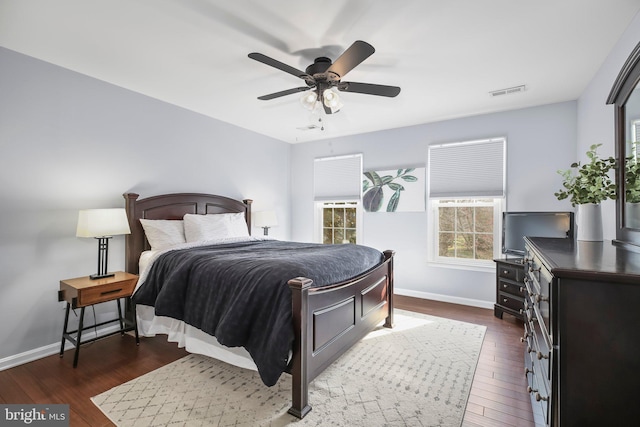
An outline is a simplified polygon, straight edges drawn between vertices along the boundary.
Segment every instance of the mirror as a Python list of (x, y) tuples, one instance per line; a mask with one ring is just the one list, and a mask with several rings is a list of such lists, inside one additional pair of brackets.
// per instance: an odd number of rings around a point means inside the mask
[(616, 182), (618, 190), (618, 196), (616, 202), (616, 238), (613, 243), (635, 250), (640, 251), (640, 177), (638, 171), (640, 159), (640, 42), (634, 49), (623, 66), (614, 84), (606, 104), (615, 104), (615, 144), (618, 167), (616, 174)]
[(640, 120), (640, 84), (637, 84), (626, 102), (624, 111), (625, 121), (625, 134), (624, 149), (620, 151), (624, 156), (624, 169), (623, 174), (624, 186), (624, 193), (622, 193), (624, 206), (624, 212), (622, 216), (623, 222), (622, 226), (635, 230), (640, 230), (640, 178), (638, 174), (639, 170)]

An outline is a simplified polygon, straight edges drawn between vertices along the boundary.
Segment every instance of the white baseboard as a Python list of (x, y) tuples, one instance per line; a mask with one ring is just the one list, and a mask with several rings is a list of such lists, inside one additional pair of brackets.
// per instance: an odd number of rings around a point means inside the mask
[[(4, 370), (30, 362), (36, 360), (59, 353), (60, 349), (61, 341), (34, 349), (25, 352), (0, 359), (0, 371)], [(108, 334), (108, 333), (117, 331), (119, 328), (118, 324), (104, 328), (98, 329), (98, 335)], [(76, 348), (68, 340), (65, 344), (65, 351)], [(93, 332), (84, 332), (83, 336), (86, 337), (93, 336)]]
[(494, 302), (490, 301), (478, 300), (447, 295), (430, 293), (405, 289), (399, 288), (394, 288), (394, 293), (400, 295), (443, 302), (490, 309), (494, 309)]

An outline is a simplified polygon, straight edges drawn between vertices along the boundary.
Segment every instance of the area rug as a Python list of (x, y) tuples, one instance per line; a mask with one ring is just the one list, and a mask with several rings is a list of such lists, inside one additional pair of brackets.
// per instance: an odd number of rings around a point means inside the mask
[(462, 421), (486, 327), (396, 309), (394, 329), (379, 328), (373, 331), (329, 367), (310, 384), (309, 391), (310, 412), (302, 421), (288, 414), (291, 396), (291, 377), (285, 373), (274, 387), (265, 387), (256, 372), (240, 368), (200, 355), (190, 355), (96, 396), (91, 399), (112, 422), (119, 426), (364, 426), (424, 426), (459, 427)]

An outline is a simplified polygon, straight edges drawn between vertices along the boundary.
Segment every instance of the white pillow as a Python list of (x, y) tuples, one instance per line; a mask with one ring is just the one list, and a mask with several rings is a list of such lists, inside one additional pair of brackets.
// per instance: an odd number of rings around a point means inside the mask
[(150, 245), (152, 250), (161, 250), (180, 244), (186, 243), (183, 221), (181, 220), (159, 220), (139, 219), (142, 225), (147, 239)]
[(230, 213), (228, 214), (223, 214), (228, 218), (230, 226), (231, 232), (234, 235), (231, 237), (249, 237), (248, 226), (245, 217), (245, 213)]
[(205, 215), (191, 214), (185, 214), (183, 218), (184, 222), (185, 237), (187, 242), (200, 242), (223, 238), (238, 237), (249, 236), (246, 222), (243, 213), (234, 214), (209, 214)]

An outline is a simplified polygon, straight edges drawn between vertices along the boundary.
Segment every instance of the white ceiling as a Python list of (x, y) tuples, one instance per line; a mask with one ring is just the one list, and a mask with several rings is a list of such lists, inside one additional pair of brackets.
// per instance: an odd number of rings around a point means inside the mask
[[(577, 99), (640, 8), (640, 0), (325, 0), (319, 1), (279, 0), (0, 0), (0, 46), (1, 46), (277, 139), (293, 143), (400, 127), (466, 116)], [(377, 51), (342, 80), (400, 86), (402, 90), (396, 99), (342, 92), (344, 107), (337, 114), (323, 117), (325, 130), (301, 130), (315, 120), (299, 103), (299, 93), (269, 101), (256, 100), (257, 96), (305, 85), (302, 80), (246, 57), (251, 52), (258, 52), (303, 70), (318, 56), (336, 57), (356, 40), (363, 40), (373, 45)], [(492, 98), (490, 91), (526, 84), (525, 92)]]

